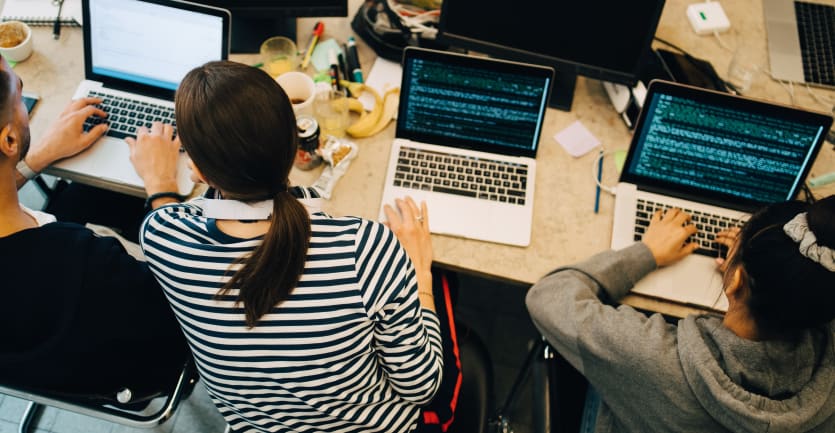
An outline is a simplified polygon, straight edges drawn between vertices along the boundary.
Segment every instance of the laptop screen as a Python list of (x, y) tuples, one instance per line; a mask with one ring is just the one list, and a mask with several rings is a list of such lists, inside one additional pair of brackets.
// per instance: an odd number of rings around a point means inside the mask
[(535, 157), (554, 73), (552, 68), (415, 48), (410, 47), (404, 50), (402, 79), (396, 137), (427, 143), (460, 147), (475, 150), (521, 156)]
[(227, 11), (183, 2), (167, 0), (85, 0), (84, 22), (86, 61), (88, 79), (104, 82), (109, 85), (115, 82), (165, 90), (167, 94), (173, 95), (181, 80), (189, 70), (208, 61), (226, 59), (228, 55), (229, 19)]
[(648, 190), (736, 209), (749, 211), (766, 204), (791, 199), (795, 197), (819, 150), (824, 136), (832, 121), (831, 117), (821, 114), (722, 93), (664, 82), (653, 82), (646, 99), (641, 118), (635, 132), (621, 179)]

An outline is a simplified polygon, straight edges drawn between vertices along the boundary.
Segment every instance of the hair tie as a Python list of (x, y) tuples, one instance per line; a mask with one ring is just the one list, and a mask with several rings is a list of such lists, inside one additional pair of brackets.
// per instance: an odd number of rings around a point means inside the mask
[(835, 273), (835, 250), (818, 244), (815, 234), (808, 228), (807, 212), (801, 212), (783, 226), (784, 232), (794, 241), (799, 243), (799, 252), (804, 256), (820, 264), (826, 269)]

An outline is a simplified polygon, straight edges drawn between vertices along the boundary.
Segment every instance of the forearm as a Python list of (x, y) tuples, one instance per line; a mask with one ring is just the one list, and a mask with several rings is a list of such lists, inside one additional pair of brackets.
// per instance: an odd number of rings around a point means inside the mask
[[(616, 328), (620, 322), (629, 322), (635, 319), (631, 313), (620, 312), (602, 303), (598, 298), (604, 290), (613, 300), (618, 300), (629, 291), (635, 282), (654, 269), (651, 253), (644, 247), (640, 245), (631, 247), (623, 251), (607, 251), (596, 255), (589, 259), (566, 268), (557, 269), (544, 277), (529, 290), (526, 296), (526, 305), (534, 323), (542, 335), (577, 369), (583, 373), (584, 368), (580, 348), (580, 340), (591, 338), (590, 331), (595, 325), (607, 323)], [(590, 344), (587, 340), (585, 346)]]
[(433, 290), (431, 271), (426, 271), (422, 272), (418, 272), (417, 276), (418, 296), (421, 307), (431, 310), (432, 312), (436, 312)]

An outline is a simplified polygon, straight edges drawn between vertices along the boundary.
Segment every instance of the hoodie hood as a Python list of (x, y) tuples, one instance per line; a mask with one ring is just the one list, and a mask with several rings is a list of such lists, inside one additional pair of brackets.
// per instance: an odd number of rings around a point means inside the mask
[(804, 432), (814, 429), (831, 418), (835, 412), (835, 350), (833, 346), (833, 323), (822, 329), (807, 331), (795, 341), (753, 341), (738, 337), (721, 323), (721, 318), (706, 316), (691, 316), (679, 322), (678, 331), (678, 351), (681, 364), (688, 384), (704, 409), (718, 422), (731, 431), (740, 432)]

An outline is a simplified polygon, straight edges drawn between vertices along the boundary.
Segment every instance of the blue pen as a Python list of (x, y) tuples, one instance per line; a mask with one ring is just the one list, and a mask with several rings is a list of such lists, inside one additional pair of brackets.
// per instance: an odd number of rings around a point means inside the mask
[(594, 209), (594, 213), (597, 214), (599, 210), (599, 206), (601, 189), (600, 184), (602, 180), (603, 150), (601, 149), (598, 157), (597, 182), (596, 187)]

